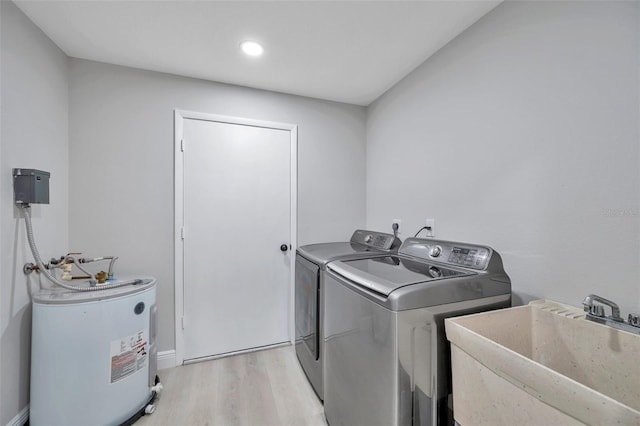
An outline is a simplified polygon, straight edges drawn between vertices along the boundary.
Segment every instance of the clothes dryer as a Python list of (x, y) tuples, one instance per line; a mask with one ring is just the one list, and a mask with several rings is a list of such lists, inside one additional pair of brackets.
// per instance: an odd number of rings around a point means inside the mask
[(399, 239), (390, 234), (364, 230), (355, 230), (349, 242), (337, 242), (313, 244), (299, 247), (296, 254), (295, 275), (295, 324), (296, 340), (295, 347), (297, 356), (302, 367), (314, 390), (320, 399), (324, 399), (323, 390), (323, 329), (322, 325), (324, 304), (324, 273), (329, 262), (340, 259), (359, 259), (386, 256), (397, 251), (401, 243)]

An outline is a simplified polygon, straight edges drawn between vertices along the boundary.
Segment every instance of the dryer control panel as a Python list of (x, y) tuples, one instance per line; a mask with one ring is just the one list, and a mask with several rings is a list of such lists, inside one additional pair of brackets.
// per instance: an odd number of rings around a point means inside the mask
[(396, 238), (391, 234), (377, 232), (373, 231), (363, 230), (356, 230), (352, 236), (350, 241), (353, 243), (361, 244), (376, 248), (382, 250), (390, 250)]

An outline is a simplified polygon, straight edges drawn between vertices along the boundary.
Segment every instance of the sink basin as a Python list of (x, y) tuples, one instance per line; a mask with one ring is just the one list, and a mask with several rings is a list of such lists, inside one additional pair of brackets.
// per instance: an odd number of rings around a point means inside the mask
[(524, 306), (447, 319), (445, 323), (447, 337), (451, 344), (454, 416), (459, 425), (492, 424), (571, 425), (575, 424), (610, 425), (640, 425), (640, 335), (616, 329), (586, 320), (582, 309), (542, 299)]

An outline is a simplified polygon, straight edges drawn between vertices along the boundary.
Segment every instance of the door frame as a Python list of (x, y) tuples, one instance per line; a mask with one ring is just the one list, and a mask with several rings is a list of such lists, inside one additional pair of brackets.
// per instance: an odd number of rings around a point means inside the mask
[(289, 324), (290, 343), (294, 344), (295, 339), (294, 320), (294, 312), (295, 254), (297, 246), (297, 125), (229, 116), (174, 109), (174, 203), (175, 213), (174, 232), (175, 296), (175, 365), (183, 365), (184, 361), (184, 201), (184, 160), (183, 153), (185, 148), (184, 137), (184, 119), (192, 119), (265, 128), (289, 131), (290, 135), (290, 249), (288, 253), (290, 260), (290, 299), (288, 316)]

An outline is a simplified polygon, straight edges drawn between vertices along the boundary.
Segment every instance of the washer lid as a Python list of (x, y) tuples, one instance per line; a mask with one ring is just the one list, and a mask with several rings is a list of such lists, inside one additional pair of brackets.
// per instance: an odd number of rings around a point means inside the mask
[(421, 262), (396, 256), (386, 256), (374, 258), (333, 262), (328, 265), (329, 269), (355, 283), (359, 285), (370, 289), (380, 294), (387, 296), (396, 289), (413, 284), (421, 283), (450, 278), (474, 275), (473, 272), (453, 269), (425, 262)]
[[(125, 285), (120, 287), (108, 289), (91, 291), (75, 291), (56, 286), (49, 288), (40, 289), (33, 294), (32, 298), (34, 303), (47, 304), (73, 304), (91, 302), (115, 298), (143, 291), (156, 285), (156, 279), (152, 277), (127, 277), (116, 281), (108, 282), (108, 284), (122, 282), (137, 279), (143, 281), (139, 284), (131, 285)], [(70, 285), (82, 287), (89, 287), (88, 281), (84, 281), (79, 283), (70, 282)], [(101, 284), (97, 284), (98, 289)]]

